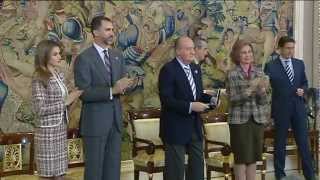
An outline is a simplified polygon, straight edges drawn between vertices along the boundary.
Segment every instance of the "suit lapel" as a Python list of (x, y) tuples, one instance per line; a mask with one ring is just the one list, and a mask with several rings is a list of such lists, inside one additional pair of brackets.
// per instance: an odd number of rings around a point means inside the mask
[(258, 67), (253, 65), (251, 69), (251, 77), (254, 79), (255, 78), (264, 76), (264, 74), (262, 70), (263, 69), (258, 68)]
[(293, 70), (294, 74), (293, 84), (295, 84), (298, 77), (296, 76), (299, 74), (298, 69), (298, 65), (297, 65), (295, 60), (292, 58), (291, 62), (292, 61)]
[(114, 51), (111, 49), (108, 50), (111, 66), (112, 68), (112, 80), (113, 84), (115, 82), (117, 78), (116, 79), (117, 75), (117, 71), (115, 70), (119, 69), (116, 67), (118, 67), (119, 57), (115, 55)]
[(54, 98), (61, 97), (62, 97), (62, 93), (61, 91), (57, 91), (56, 89), (60, 89), (60, 87), (58, 83), (58, 80), (53, 76), (52, 75), (49, 79), (48, 87), (49, 86), (52, 88), (49, 88), (49, 92), (50, 90), (52, 95), (53, 93), (56, 97)]
[(97, 50), (94, 46), (91, 47), (91, 51), (93, 55), (93, 57), (92, 55), (97, 71), (101, 72), (100, 73), (107, 82), (110, 81), (107, 78), (106, 74), (107, 72), (104, 64), (103, 61), (100, 56)]
[(247, 79), (244, 77), (243, 71), (240, 65), (238, 65), (236, 66), (237, 70), (238, 77), (240, 77), (240, 79), (245, 80)]
[(255, 66), (252, 65), (251, 67), (250, 74), (251, 77), (249, 78), (254, 79), (257, 77), (258, 77), (258, 71)]

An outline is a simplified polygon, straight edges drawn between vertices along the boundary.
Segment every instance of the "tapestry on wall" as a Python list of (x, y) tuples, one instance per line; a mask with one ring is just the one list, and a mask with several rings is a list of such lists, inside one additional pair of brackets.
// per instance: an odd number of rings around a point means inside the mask
[[(191, 37), (200, 36), (208, 41), (209, 47), (209, 54), (202, 66), (205, 89), (224, 88), (224, 84), (226, 72), (232, 66), (229, 56), (230, 49), (235, 41), (239, 38), (249, 39), (254, 45), (256, 60), (256, 64), (263, 66), (266, 61), (275, 54), (274, 47), (279, 36), (284, 35), (292, 36), (293, 30), (293, 1), (282, 1), (278, 0), (270, 1), (259, 0), (253, 1), (232, 1), (216, 0), (208, 1), (204, 0), (198, 1), (67, 1), (48, 1), (22, 0), (18, 1), (0, 0), (0, 79), (4, 83), (1, 87), (1, 112), (0, 116), (1, 132), (29, 131), (33, 129), (33, 116), (30, 105), (31, 87), (31, 79), (34, 69), (33, 64), (36, 44), (43, 39), (51, 39), (62, 42), (65, 47), (64, 51), (65, 59), (60, 66), (67, 78), (68, 88), (73, 89), (73, 64), (76, 56), (85, 48), (91, 45), (92, 39), (89, 25), (92, 17), (103, 14), (113, 19), (117, 39), (114, 45), (122, 51), (127, 63), (130, 76), (139, 76), (141, 80), (133, 94), (123, 98), (124, 109), (147, 107), (160, 107), (158, 96), (157, 79), (160, 67), (174, 56), (173, 42), (180, 36), (187, 35)], [(71, 122), (70, 127), (77, 127), (80, 111), (80, 101), (71, 110)]]

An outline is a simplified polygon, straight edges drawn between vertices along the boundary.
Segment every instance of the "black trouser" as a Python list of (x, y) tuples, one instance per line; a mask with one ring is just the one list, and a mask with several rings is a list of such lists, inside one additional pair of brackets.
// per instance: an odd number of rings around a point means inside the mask
[(197, 139), (196, 134), (193, 134), (191, 142), (185, 145), (169, 144), (165, 144), (165, 163), (164, 180), (183, 180), (185, 173), (185, 155), (188, 154), (188, 164), (186, 172), (186, 180), (200, 180), (204, 179), (204, 169), (203, 146), (203, 142)]
[(288, 133), (290, 123), (292, 128), (295, 140), (298, 147), (299, 154), (300, 158), (301, 156), (303, 173), (306, 179), (307, 180), (315, 180), (314, 173), (315, 173), (313, 167), (312, 162), (313, 162), (309, 145), (308, 131), (306, 117), (300, 115), (297, 113), (293, 115), (286, 118), (279, 119), (275, 118), (275, 131), (276, 129), (275, 138), (275, 142), (274, 147), (275, 145), (274, 161), (275, 175), (277, 180), (280, 179), (286, 175), (284, 171), (285, 165), (286, 149), (286, 144)]

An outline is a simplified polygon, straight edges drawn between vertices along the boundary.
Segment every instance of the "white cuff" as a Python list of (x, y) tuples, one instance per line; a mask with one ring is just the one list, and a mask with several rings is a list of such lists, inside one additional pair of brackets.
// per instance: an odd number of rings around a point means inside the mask
[(110, 93), (109, 97), (110, 95), (110, 100), (114, 100), (113, 99), (112, 87), (110, 87)]

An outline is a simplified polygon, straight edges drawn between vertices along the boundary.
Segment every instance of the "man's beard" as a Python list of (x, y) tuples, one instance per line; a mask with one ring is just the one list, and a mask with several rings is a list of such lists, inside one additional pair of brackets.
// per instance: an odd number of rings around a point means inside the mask
[(106, 45), (111, 45), (109, 46), (113, 45), (113, 36), (111, 36), (103, 40), (103, 43)]

